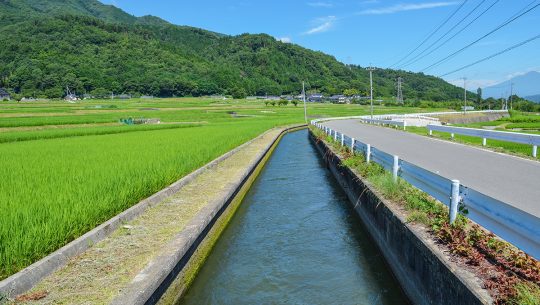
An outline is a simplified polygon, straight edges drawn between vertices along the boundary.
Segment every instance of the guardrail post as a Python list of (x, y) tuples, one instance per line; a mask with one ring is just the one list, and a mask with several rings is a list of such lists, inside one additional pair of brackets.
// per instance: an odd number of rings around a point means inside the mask
[(458, 180), (452, 180), (451, 194), (451, 198), (449, 210), (449, 218), (450, 224), (454, 223), (457, 217), (459, 201), (460, 201), (459, 194), (460, 185), (460, 181)]
[(336, 131), (334, 131), (334, 140), (337, 141), (337, 136), (338, 132)]
[(533, 146), (533, 150), (532, 154), (535, 159), (537, 156), (537, 152), (538, 148), (537, 145), (535, 145)]
[(453, 140), (455, 136), (455, 134), (453, 133), (451, 133), (451, 139)]
[(398, 178), (399, 164), (399, 157), (397, 156), (393, 156), (393, 178), (394, 182), (397, 182)]
[(341, 137), (341, 146), (344, 146), (344, 135), (342, 132)]
[(406, 120), (405, 122), (404, 120), (403, 130), (406, 130), (407, 124)]
[(482, 145), (485, 146), (487, 145), (487, 140), (488, 139), (484, 138), (483, 139)]
[(432, 136), (433, 134), (433, 130), (429, 129), (429, 136)]
[(355, 140), (353, 137), (351, 140), (351, 151), (354, 155), (354, 153)]
[(369, 163), (370, 163), (371, 159), (371, 146), (370, 144), (366, 144), (366, 162)]

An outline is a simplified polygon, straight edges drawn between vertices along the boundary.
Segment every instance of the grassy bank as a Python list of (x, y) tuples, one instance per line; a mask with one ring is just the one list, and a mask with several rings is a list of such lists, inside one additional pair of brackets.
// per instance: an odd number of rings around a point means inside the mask
[(365, 179), (386, 199), (402, 207), (405, 211), (407, 221), (416, 224), (421, 225), (444, 250), (449, 252), (460, 266), (474, 272), (482, 282), (485, 288), (489, 290), (496, 304), (540, 304), (540, 263), (511, 245), (501, 240), (492, 233), (469, 221), (466, 217), (467, 212), (466, 207), (462, 207), (455, 223), (451, 225), (448, 221), (448, 208), (431, 197), (417, 189), (402, 179), (394, 182), (391, 174), (375, 163), (366, 163), (363, 155), (351, 152), (350, 147), (343, 147), (331, 137), (316, 129), (312, 129), (317, 138), (329, 144), (337, 154), (341, 155), (342, 165), (354, 170), (357, 174)]

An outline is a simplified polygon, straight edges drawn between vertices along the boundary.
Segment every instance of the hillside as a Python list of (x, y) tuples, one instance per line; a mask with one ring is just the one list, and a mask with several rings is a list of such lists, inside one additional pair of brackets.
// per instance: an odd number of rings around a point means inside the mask
[[(247, 94), (273, 94), (298, 93), (301, 81), (305, 80), (310, 91), (321, 91), (327, 94), (340, 94), (344, 89), (355, 88), (367, 94), (369, 81), (367, 72), (360, 67), (349, 67), (339, 62), (332, 56), (306, 49), (294, 44), (283, 43), (265, 34), (229, 36), (191, 27), (173, 25), (153, 16), (134, 17), (113, 6), (104, 5), (94, 0), (0, 0), (0, 86), (22, 96), (62, 97), (66, 86), (78, 93), (88, 92), (97, 95), (104, 95), (110, 92), (171, 96), (221, 94), (241, 91)], [(404, 94), (406, 98), (425, 99), (438, 101), (462, 98), (461, 89), (434, 77), (400, 71), (378, 70), (374, 78), (376, 96), (389, 97), (395, 95), (395, 80), (399, 75), (405, 79)]]

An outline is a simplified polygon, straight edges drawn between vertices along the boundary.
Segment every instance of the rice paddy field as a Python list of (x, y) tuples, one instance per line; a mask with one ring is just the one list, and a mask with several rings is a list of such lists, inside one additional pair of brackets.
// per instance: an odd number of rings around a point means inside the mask
[[(510, 111), (511, 116), (507, 118), (503, 118), (499, 120), (488, 122), (482, 122), (466, 124), (459, 124), (454, 126), (464, 127), (485, 129), (511, 132), (515, 132), (535, 134), (540, 134), (540, 113), (526, 113)], [(524, 157), (532, 158), (532, 146), (524, 144), (507, 142), (488, 139), (486, 146), (499, 152), (510, 153)], [(460, 135), (455, 135), (455, 141), (466, 144), (482, 146), (482, 138)], [(433, 136), (442, 139), (451, 140), (451, 136), (449, 133), (433, 132)], [(426, 135), (427, 131), (426, 128), (421, 128), (410, 127), (406, 128), (411, 132)]]
[[(178, 99), (81, 101), (73, 104), (63, 102), (39, 103), (0, 103), (0, 165), (2, 176), (0, 180), (0, 280), (21, 270), (140, 201), (230, 150), (274, 127), (304, 122), (302, 106), (267, 106), (261, 101), (218, 100), (199, 98)], [(309, 104), (308, 113), (310, 118), (367, 114), (369, 110), (366, 106), (352, 105)], [(396, 108), (376, 106), (375, 113), (400, 113), (436, 111), (445, 109)], [(152, 119), (160, 124), (126, 125), (119, 121), (129, 119)]]

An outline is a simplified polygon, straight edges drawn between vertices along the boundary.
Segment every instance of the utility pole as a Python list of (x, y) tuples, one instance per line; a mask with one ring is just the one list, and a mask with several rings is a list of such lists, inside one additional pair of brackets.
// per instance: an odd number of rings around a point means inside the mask
[(302, 92), (304, 107), (305, 122), (307, 123), (307, 112), (306, 99), (305, 86), (305, 82), (302, 82)]
[(397, 103), (399, 104), (403, 104), (404, 100), (403, 102), (402, 85), (402, 77), (398, 77), (397, 92)]
[(511, 83), (510, 96), (510, 109), (513, 110), (513, 89), (514, 83)]
[(373, 77), (372, 72), (376, 69), (371, 66), (370, 67), (366, 69), (369, 71), (370, 75), (370, 101), (371, 101), (370, 105), (371, 119), (373, 119)]
[(464, 82), (464, 114), (466, 114), (467, 108), (467, 95), (466, 82), (467, 78), (465, 77), (463, 78)]

